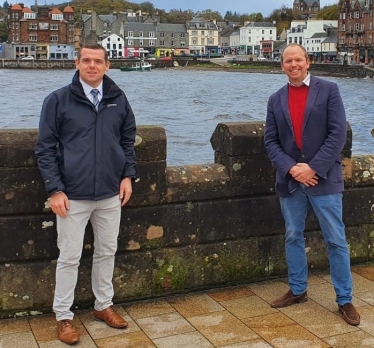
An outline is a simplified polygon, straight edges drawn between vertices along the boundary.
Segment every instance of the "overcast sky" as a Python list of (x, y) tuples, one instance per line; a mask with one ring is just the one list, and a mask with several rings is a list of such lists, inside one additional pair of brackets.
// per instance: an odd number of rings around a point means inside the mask
[[(293, 4), (293, 0), (153, 0), (149, 0), (156, 8), (163, 9), (168, 12), (172, 9), (179, 9), (186, 10), (190, 9), (195, 12), (210, 9), (213, 11), (218, 11), (223, 16), (229, 11), (245, 14), (256, 13), (261, 12), (265, 17), (270, 15), (273, 10), (281, 7), (284, 5), (291, 8)], [(8, 3), (13, 4), (23, 2), (25, 5), (30, 6), (34, 4), (36, 0), (20, 0), (14, 1), (8, 0)], [(321, 0), (321, 7), (338, 3), (338, 0)], [(52, 1), (38, 0), (38, 5), (43, 5), (53, 3), (57, 4), (63, 2), (56, 0)], [(144, 2), (147, 0), (134, 0), (129, 2), (140, 3)]]

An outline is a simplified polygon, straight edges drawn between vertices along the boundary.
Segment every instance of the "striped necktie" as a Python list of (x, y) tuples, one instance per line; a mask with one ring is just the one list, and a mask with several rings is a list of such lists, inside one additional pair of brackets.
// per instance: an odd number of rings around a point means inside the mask
[(98, 96), (99, 92), (100, 91), (96, 89), (92, 89), (90, 93), (93, 95), (93, 101), (92, 101), (97, 111), (98, 108), (99, 100)]

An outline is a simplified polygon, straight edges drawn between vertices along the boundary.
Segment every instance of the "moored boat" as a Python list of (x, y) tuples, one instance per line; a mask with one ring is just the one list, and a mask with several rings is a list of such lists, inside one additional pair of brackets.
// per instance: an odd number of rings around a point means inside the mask
[(142, 61), (138, 61), (140, 62), (136, 62), (130, 66), (126, 66), (120, 67), (120, 70), (123, 71), (150, 71), (152, 67), (152, 64), (148, 62)]

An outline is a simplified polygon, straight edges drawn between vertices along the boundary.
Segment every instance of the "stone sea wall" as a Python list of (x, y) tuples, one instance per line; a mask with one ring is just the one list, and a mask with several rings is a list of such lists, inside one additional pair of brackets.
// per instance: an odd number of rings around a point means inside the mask
[[(138, 126), (136, 146), (137, 162), (137, 175), (130, 203), (123, 209), (113, 282), (115, 287), (115, 302), (122, 302), (228, 284), (248, 283), (286, 275), (287, 271), (284, 250), (284, 227), (277, 197), (274, 193), (274, 171), (265, 151), (263, 141), (264, 123), (220, 123), (210, 139), (215, 153), (215, 164), (167, 167), (165, 129), (155, 126)], [(37, 130), (4, 130), (0, 131), (0, 317), (28, 315), (51, 311), (57, 256), (55, 217), (50, 208), (34, 154)], [(347, 141), (342, 154), (346, 190), (344, 194), (344, 218), (352, 263), (366, 263), (374, 260), (374, 156), (351, 156), (352, 129), (347, 125)], [(92, 228), (88, 224), (83, 249), (74, 308), (92, 307), (93, 301), (90, 278), (93, 247)], [(315, 215), (309, 214), (305, 234), (310, 269), (327, 269), (328, 263), (324, 244)]]
[[(374, 69), (360, 65), (354, 66), (344, 66), (336, 64), (329, 64), (311, 64), (309, 70), (314, 74), (318, 76), (332, 76), (356, 78), (374, 78)], [(16, 60), (0, 59), (0, 68), (9, 69), (75, 69), (75, 64), (73, 60), (20, 60), (17, 62)], [(264, 72), (281, 73), (280, 62), (264, 61), (230, 61), (234, 64), (239, 64), (246, 70), (256, 72)], [(200, 67), (209, 66), (211, 69), (211, 63), (207, 60), (200, 60), (182, 57), (176, 57), (171, 61), (160, 61), (158, 60), (150, 61), (154, 68), (162, 68), (173, 67), (173, 61), (177, 62), (179, 67), (192, 67), (196, 66)], [(111, 59), (111, 69), (118, 69), (123, 66), (133, 64), (137, 60), (127, 59)], [(242, 71), (244, 70), (231, 69), (230, 66), (222, 65), (224, 66), (217, 65), (216, 68), (231, 71)]]

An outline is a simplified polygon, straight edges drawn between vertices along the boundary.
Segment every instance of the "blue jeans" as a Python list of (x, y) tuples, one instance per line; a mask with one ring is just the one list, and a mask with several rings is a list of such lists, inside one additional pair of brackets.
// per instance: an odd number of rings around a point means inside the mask
[(305, 292), (307, 288), (308, 269), (304, 236), (305, 222), (309, 206), (312, 208), (319, 222), (326, 245), (329, 258), (330, 269), (330, 273), (336, 294), (336, 302), (341, 305), (352, 301), (352, 279), (350, 269), (350, 257), (345, 235), (345, 227), (342, 221), (342, 193), (328, 195), (316, 196), (310, 194), (304, 185), (300, 184), (298, 189), (294, 191), (292, 197), (280, 197), (280, 202), (286, 230), (285, 239), (286, 258), (288, 267), (289, 284), (293, 294), (299, 295)]

